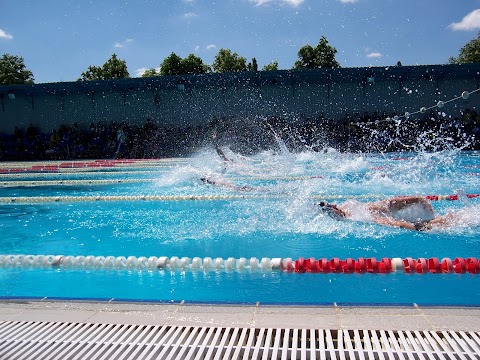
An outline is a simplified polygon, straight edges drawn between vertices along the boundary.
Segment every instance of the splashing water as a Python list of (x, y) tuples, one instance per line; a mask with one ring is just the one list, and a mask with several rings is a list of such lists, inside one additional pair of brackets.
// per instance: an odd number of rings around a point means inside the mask
[[(457, 149), (428, 152), (424, 151), (382, 154), (364, 154), (342, 153), (332, 150), (319, 152), (307, 151), (292, 153), (284, 147), (282, 152), (264, 151), (248, 157), (236, 154), (227, 148), (226, 152), (231, 161), (223, 162), (211, 150), (204, 150), (186, 164), (163, 175), (160, 182), (165, 185), (182, 186), (181, 191), (188, 193), (199, 191), (217, 194), (245, 194), (271, 200), (257, 200), (253, 208), (243, 203), (233, 203), (228, 206), (229, 213), (221, 220), (229, 232), (250, 233), (262, 231), (281, 233), (306, 233), (329, 234), (334, 232), (341, 237), (353, 234), (362, 238), (387, 236), (398, 230), (374, 225), (369, 217), (358, 213), (353, 222), (337, 222), (319, 213), (315, 203), (322, 199), (331, 199), (337, 202), (354, 201), (360, 209), (364, 203), (401, 195), (423, 195), (469, 193), (478, 193), (476, 177), (465, 175), (465, 166), (477, 166), (479, 158), (478, 154), (465, 152)], [(459, 212), (460, 231), (465, 231), (467, 226), (478, 227), (478, 222), (472, 214), (480, 215), (478, 207), (472, 206), (470, 212)], [(446, 214), (474, 201), (464, 196), (464, 200), (453, 203), (439, 203), (433, 205), (439, 214)], [(214, 180), (215, 184), (199, 184), (198, 179), (206, 176)], [(450, 231), (454, 231), (453, 225), (445, 227)]]

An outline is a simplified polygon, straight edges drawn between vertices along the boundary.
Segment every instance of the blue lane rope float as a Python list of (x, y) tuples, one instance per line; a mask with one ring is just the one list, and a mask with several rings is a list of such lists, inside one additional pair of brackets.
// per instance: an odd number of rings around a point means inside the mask
[(185, 271), (201, 271), (205, 272), (216, 271), (239, 272), (270, 272), (275, 271), (293, 273), (338, 273), (351, 274), (404, 272), (405, 273), (431, 273), (480, 274), (480, 262), (476, 257), (461, 258), (463, 257), (449, 258), (384, 258), (380, 259), (372, 258), (345, 259), (335, 258), (328, 259), (324, 258), (272, 258), (264, 257), (260, 259), (255, 257), (249, 258), (239, 258), (183, 257), (152, 256), (148, 257), (122, 256), (94, 256), (32, 255), (0, 255), (0, 268), (25, 268), (46, 269), (50, 268), (73, 269), (79, 270), (84, 269), (127, 270), (166, 271), (178, 272)]

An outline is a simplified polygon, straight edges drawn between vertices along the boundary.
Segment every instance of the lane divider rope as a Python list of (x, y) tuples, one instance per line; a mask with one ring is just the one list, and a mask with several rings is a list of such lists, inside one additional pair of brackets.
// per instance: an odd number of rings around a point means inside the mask
[[(39, 203), (49, 203), (56, 202), (60, 203), (73, 202), (120, 201), (192, 201), (250, 199), (281, 199), (290, 197), (286, 194), (248, 194), (208, 195), (199, 195), (192, 194), (188, 195), (135, 195), (79, 196), (51, 196), (29, 197), (0, 197), (0, 204), (5, 204), (18, 203), (22, 204)], [(313, 200), (332, 200), (358, 198), (377, 198), (381, 195), (363, 194), (365, 195), (312, 195)], [(459, 195), (429, 195), (424, 197), (431, 201), (454, 201), (460, 199)], [(473, 198), (480, 197), (480, 194), (467, 194), (466, 198)]]
[(61, 171), (57, 172), (24, 172), (2, 173), (0, 172), (0, 179), (21, 178), (34, 178), (39, 177), (43, 178), (48, 177), (58, 177), (75, 175), (96, 176), (103, 176), (110, 175), (114, 176), (119, 175), (146, 174), (159, 174), (159, 170), (137, 170), (119, 171), (115, 170), (111, 171), (85, 171), (82, 169), (76, 169), (75, 171), (71, 171), (65, 172)]
[(480, 274), (480, 263), (478, 259), (473, 257), (465, 258), (459, 257), (453, 258), (421, 258), (415, 259), (410, 257), (404, 258), (383, 258), (379, 260), (375, 258), (342, 259), (336, 258), (327, 259), (303, 258), (294, 259), (290, 258), (236, 258), (230, 257), (226, 259), (206, 257), (178, 257), (152, 256), (148, 257), (122, 256), (105, 256), (26, 255), (20, 254), (16, 255), (0, 255), (0, 268), (26, 268), (45, 269), (52, 268), (75, 269), (145, 270), (182, 271), (194, 271), (267, 272), (274, 271), (292, 273), (340, 273), (347, 274), (386, 273), (401, 272), (409, 274), (424, 274), (428, 273), (439, 274)]
[(6, 181), (0, 182), (0, 186), (5, 188), (10, 187), (26, 187), (49, 186), (61, 186), (84, 185), (101, 185), (110, 184), (129, 183), (133, 183), (152, 182), (156, 179), (91, 179), (89, 180), (45, 180), (41, 181), (35, 180), (27, 181), (29, 180), (17, 181)]
[(189, 160), (186, 158), (158, 158), (154, 159), (91, 159), (80, 160), (82, 159), (74, 160), (56, 160), (38, 161), (29, 162), (23, 161), (11, 161), (0, 163), (0, 168), (8, 168), (12, 167), (25, 168), (26, 164), (33, 166), (55, 166), (66, 167), (85, 166), (85, 164), (101, 164), (122, 165), (131, 166), (147, 164), (159, 164), (179, 162), (184, 162)]
[(249, 177), (247, 176), (238, 176), (233, 178), (236, 180), (263, 180), (267, 181), (284, 180), (296, 181), (303, 180), (322, 179), (326, 178), (324, 176), (316, 175), (293, 176), (259, 176), (253, 175)]
[(246, 195), (235, 195), (230, 195), (136, 195), (130, 196), (126, 195), (98, 196), (56, 196), (34, 197), (0, 197), (0, 203), (20, 203), (24, 204), (35, 203), (68, 202), (84, 202), (107, 201), (175, 201), (198, 200), (224, 200), (237, 199), (258, 198), (258, 197)]
[(447, 103), (454, 102), (460, 99), (467, 100), (471, 94), (479, 92), (480, 88), (478, 88), (471, 91), (464, 90), (460, 95), (452, 98), (448, 100), (440, 100), (435, 104), (431, 106), (427, 107), (422, 107), (418, 110), (413, 112), (406, 112), (402, 115), (397, 115), (380, 120), (362, 123), (353, 123), (358, 126), (361, 124), (366, 125), (370, 125), (377, 124), (383, 122), (394, 122), (398, 125), (401, 120), (408, 120), (411, 116), (420, 114), (424, 114), (428, 111), (437, 108), (443, 108)]
[(119, 160), (109, 159), (88, 160), (84, 161), (80, 160), (57, 162), (52, 161), (46, 162), (36, 162), (32, 163), (18, 162), (14, 162), (0, 163), (0, 172), (5, 173), (28, 172), (65, 172), (88, 171), (86, 170), (94, 171), (100, 168), (128, 168), (151, 167), (159, 167), (170, 166), (176, 163), (184, 163), (187, 159), (177, 159), (173, 158), (171, 159), (123, 159)]

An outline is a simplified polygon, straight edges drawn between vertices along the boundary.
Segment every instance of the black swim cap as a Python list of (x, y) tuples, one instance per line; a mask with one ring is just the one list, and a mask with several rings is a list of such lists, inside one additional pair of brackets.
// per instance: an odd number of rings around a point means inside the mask
[(332, 219), (339, 220), (343, 220), (345, 217), (345, 213), (334, 205), (332, 205), (322, 201), (318, 204), (321, 208), (322, 212), (326, 214), (332, 218)]

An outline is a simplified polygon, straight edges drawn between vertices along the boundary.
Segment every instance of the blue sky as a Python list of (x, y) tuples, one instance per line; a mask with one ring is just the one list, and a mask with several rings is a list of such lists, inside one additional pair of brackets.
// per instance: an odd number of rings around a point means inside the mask
[(297, 58), (297, 53), (301, 46), (308, 44), (315, 46), (323, 34), (338, 51), (337, 58), (342, 67), (387, 66), (401, 61), (403, 65), (446, 64), (450, 56), (457, 56), (460, 49), (480, 32), (480, 0), (215, 0), (107, 0), (103, 1), (71, 0), (0, 0), (0, 55), (6, 53), (23, 57), (27, 68), (33, 72), (36, 83), (67, 81), (75, 81), (89, 65), (101, 65), (114, 53), (126, 61), (131, 77), (139, 76), (145, 68), (158, 68), (163, 59), (173, 52), (182, 57), (192, 53), (202, 58), (205, 63), (210, 64), (220, 48), (228, 48), (249, 60), (255, 56), (260, 68), (272, 61), (278, 61), (280, 69), (290, 69)]

